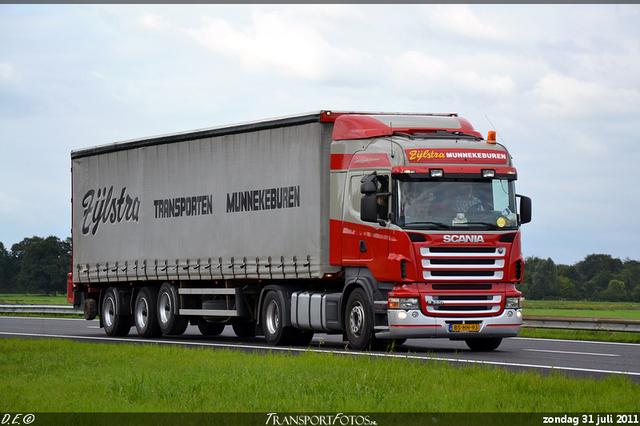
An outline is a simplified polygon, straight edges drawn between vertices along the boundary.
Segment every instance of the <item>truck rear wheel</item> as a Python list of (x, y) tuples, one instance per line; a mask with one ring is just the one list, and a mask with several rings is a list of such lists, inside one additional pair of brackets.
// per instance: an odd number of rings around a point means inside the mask
[(491, 351), (497, 349), (501, 343), (502, 339), (500, 338), (486, 338), (484, 339), (469, 339), (465, 340), (465, 342), (469, 348), (473, 351)]
[(160, 328), (163, 333), (167, 335), (179, 335), (183, 334), (187, 327), (189, 322), (189, 318), (176, 313), (178, 306), (178, 287), (167, 282), (162, 285), (159, 292), (157, 301), (158, 319)]
[(98, 307), (97, 303), (95, 299), (86, 299), (84, 305), (84, 318), (87, 320), (91, 320), (95, 319), (98, 313)]
[(197, 323), (197, 327), (203, 336), (217, 336), (221, 334), (224, 330), (226, 324), (222, 323), (218, 323), (203, 321)]
[(373, 334), (373, 311), (366, 294), (363, 289), (357, 288), (349, 296), (345, 313), (345, 325), (347, 338), (352, 349), (357, 350), (373, 349), (377, 347), (375, 338)]
[(134, 322), (139, 335), (146, 338), (154, 338), (162, 335), (162, 331), (158, 322), (157, 308), (158, 290), (154, 287), (143, 287), (137, 295), (134, 307)]
[(294, 337), (294, 333), (296, 330), (292, 327), (284, 327), (284, 307), (278, 293), (274, 291), (271, 291), (266, 294), (263, 304), (262, 315), (262, 323), (264, 336), (267, 342), (272, 345), (287, 345), (291, 343)]
[(128, 335), (131, 327), (131, 315), (124, 315), (117, 313), (121, 311), (119, 292), (116, 287), (110, 287), (105, 293), (102, 304), (101, 317), (106, 334), (112, 337), (122, 337)]

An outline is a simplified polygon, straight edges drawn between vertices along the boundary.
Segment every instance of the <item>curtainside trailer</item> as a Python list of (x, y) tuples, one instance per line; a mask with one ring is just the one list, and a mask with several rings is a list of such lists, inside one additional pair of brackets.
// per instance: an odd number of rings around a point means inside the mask
[(91, 319), (98, 317), (108, 336), (126, 336), (134, 327), (143, 338), (182, 334), (190, 323), (206, 335), (218, 335), (229, 323), (239, 337), (262, 335), (272, 345), (307, 345), (315, 333), (342, 334), (352, 348), (360, 350), (413, 338), (438, 337), (463, 340), (474, 350), (495, 350), (503, 338), (517, 336), (522, 324), (521, 293), (514, 287), (523, 278), (520, 225), (531, 220), (531, 199), (515, 194), (516, 169), (506, 148), (496, 142), (494, 131), (484, 138), (468, 121), (454, 114), (409, 114), (319, 111), (312, 113), (114, 143), (72, 151), (72, 270), (68, 297)]

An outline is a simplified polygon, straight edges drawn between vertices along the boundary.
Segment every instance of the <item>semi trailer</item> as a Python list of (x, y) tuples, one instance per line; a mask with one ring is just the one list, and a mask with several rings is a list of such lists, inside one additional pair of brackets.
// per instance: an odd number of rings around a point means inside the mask
[(521, 294), (515, 287), (523, 275), (520, 226), (531, 220), (531, 199), (515, 193), (517, 174), (508, 151), (490, 131), (486, 139), (458, 114), (413, 114), (322, 111), (95, 146), (72, 151), (72, 270), (69, 281), (69, 301), (84, 308), (85, 318), (98, 320), (109, 336), (125, 336), (134, 328), (144, 338), (183, 334), (190, 323), (206, 335), (219, 335), (228, 324), (239, 337), (262, 335), (270, 345), (307, 345), (315, 333), (340, 334), (354, 350), (362, 350), (414, 338), (445, 338), (465, 341), (472, 350), (494, 350), (504, 338), (517, 336), (522, 325)]

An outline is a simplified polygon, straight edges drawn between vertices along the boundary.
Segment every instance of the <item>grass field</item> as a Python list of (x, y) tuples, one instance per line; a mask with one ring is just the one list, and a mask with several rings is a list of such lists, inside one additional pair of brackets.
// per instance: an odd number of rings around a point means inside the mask
[(623, 377), (617, 376), (599, 380), (569, 378), (555, 373), (545, 376), (536, 372), (514, 372), (482, 366), (452, 367), (444, 363), (313, 353), (294, 355), (275, 353), (250, 354), (228, 350), (193, 349), (146, 345), (107, 345), (55, 340), (1, 339), (0, 347), (0, 412), (356, 412), (528, 412), (562, 413), (605, 412), (639, 413), (640, 409), (640, 386)]
[(640, 319), (640, 303), (612, 302), (563, 301), (543, 301), (525, 300), (523, 304), (523, 311), (524, 315), (567, 316), (608, 318), (631, 319)]
[(53, 296), (47, 295), (13, 294), (0, 294), (0, 304), (25, 304), (44, 305), (42, 304), (51, 305), (72, 305), (67, 302), (66, 294)]

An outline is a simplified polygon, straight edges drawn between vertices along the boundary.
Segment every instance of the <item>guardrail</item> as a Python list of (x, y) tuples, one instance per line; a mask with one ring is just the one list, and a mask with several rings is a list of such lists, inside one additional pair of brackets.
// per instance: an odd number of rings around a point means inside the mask
[(54, 314), (83, 315), (84, 313), (83, 309), (78, 309), (71, 306), (45, 305), (14, 305), (0, 304), (0, 313), (22, 313), (45, 314)]
[(541, 316), (525, 316), (523, 318), (523, 327), (540, 328), (565, 329), (584, 330), (601, 330), (612, 331), (635, 332), (640, 332), (640, 320), (632, 319), (591, 318), (587, 317), (563, 317)]
[[(533, 316), (524, 315), (523, 320), (523, 327), (537, 328), (588, 330), (622, 331), (625, 332), (640, 332), (640, 320), (632, 319), (622, 319), (600, 318), (578, 317)], [(70, 306), (42, 305), (0, 305), (0, 313), (20, 313), (84, 315), (83, 309), (77, 309)]]

